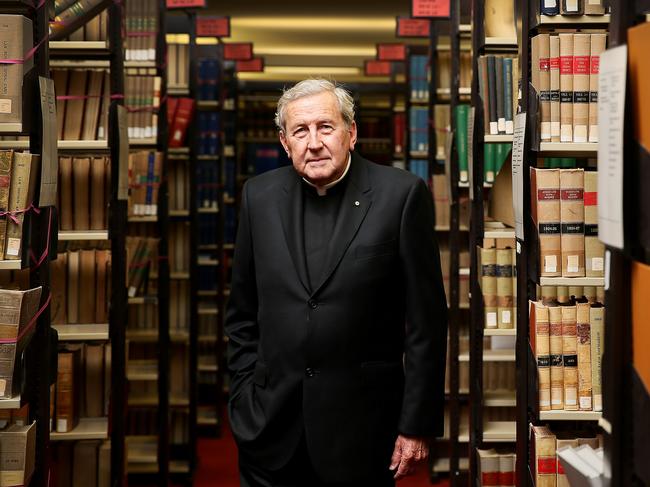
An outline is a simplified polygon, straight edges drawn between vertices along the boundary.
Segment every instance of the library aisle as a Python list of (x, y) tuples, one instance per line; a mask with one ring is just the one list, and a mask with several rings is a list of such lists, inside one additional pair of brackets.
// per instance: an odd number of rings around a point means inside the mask
[[(238, 444), (249, 466), (296, 477), (295, 487), (313, 487), (319, 479), (377, 478), (387, 466), (396, 438), (406, 454), (430, 453), (397, 487), (637, 487), (650, 486), (650, 191), (650, 0), (327, 0), (2, 0), (0, 12), (0, 487), (240, 486)], [(286, 91), (306, 78), (309, 92)]]

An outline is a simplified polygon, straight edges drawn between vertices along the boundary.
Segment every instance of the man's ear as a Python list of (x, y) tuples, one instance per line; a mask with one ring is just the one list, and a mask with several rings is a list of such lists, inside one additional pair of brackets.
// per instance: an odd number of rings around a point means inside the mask
[(288, 156), (290, 157), (290, 152), (288, 144), (286, 138), (286, 136), (283, 130), (281, 130), (280, 132), (279, 130), (279, 135), (280, 141)]
[(350, 150), (353, 151), (357, 140), (357, 126), (355, 121), (352, 121), (352, 122), (349, 129), (350, 135)]

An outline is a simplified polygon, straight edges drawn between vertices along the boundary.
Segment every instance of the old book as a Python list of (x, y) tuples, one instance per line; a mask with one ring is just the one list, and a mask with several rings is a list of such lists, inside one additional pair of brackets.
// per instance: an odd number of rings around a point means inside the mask
[(542, 141), (551, 141), (551, 135), (550, 86), (550, 38), (549, 34), (539, 34), (532, 39), (538, 44), (537, 50), (538, 54), (539, 70), (539, 89), (538, 93), (540, 102), (540, 113), (541, 117), (540, 130), (540, 136)]
[(69, 251), (67, 255), (68, 271), (67, 304), (68, 323), (73, 324), (79, 323), (79, 285), (80, 281), (79, 276), (80, 272), (79, 268), (80, 264), (80, 256), (79, 251)]
[(28, 52), (33, 48), (33, 25), (30, 19), (21, 15), (10, 15), (2, 14), (0, 18), (0, 43), (3, 47), (0, 53), (0, 60), (23, 60), (18, 63), (0, 63), (0, 123), (21, 123), (23, 118), (23, 77), (33, 66), (33, 57), (27, 57)]
[(559, 33), (560, 51), (560, 136), (561, 142), (573, 142), (573, 62), (574, 34), (570, 33)]
[(104, 70), (90, 70), (88, 77), (88, 84), (87, 95), (90, 96), (86, 100), (82, 131), (81, 136), (82, 140), (96, 140), (99, 122), (101, 103), (103, 90), (104, 74)]
[(78, 423), (79, 417), (79, 400), (81, 384), (80, 383), (81, 351), (78, 347), (74, 349), (59, 351), (58, 357), (56, 413), (56, 431), (62, 433), (68, 432), (75, 428)]
[(530, 452), (531, 454), (530, 468), (536, 487), (556, 487), (556, 437), (547, 426), (532, 426), (531, 437), (532, 443)]
[(80, 140), (85, 106), (85, 101), (87, 77), (87, 71), (83, 70), (76, 70), (70, 74), (67, 96), (75, 97), (67, 100), (66, 109), (66, 117), (64, 121), (64, 129), (63, 136), (64, 140)]
[(549, 64), (550, 86), (550, 98), (551, 142), (560, 142), (560, 41), (558, 35), (551, 35), (549, 38)]
[(28, 153), (20, 153), (16, 152), (14, 156), (10, 188), (8, 209), (14, 213), (12, 218), (7, 219), (6, 239), (4, 257), (8, 260), (20, 260), (22, 256), (22, 239), (25, 211), (35, 201), (37, 181), (40, 175), (40, 156)]
[(30, 485), (30, 480), (34, 471), (35, 465), (36, 431), (36, 422), (24, 426), (16, 425), (11, 425), (0, 434), (0, 476), (3, 486), (17, 486)]
[(483, 111), (484, 134), (490, 134), (490, 123), (488, 81), (488, 75), (487, 56), (479, 56), (477, 60), (478, 66), (478, 71), (479, 91), (482, 103)]
[[(13, 159), (13, 151), (9, 150), (10, 151), (0, 151), (0, 212), (6, 212), (9, 206), (9, 198)], [(4, 251), (6, 244), (7, 220), (7, 215), (3, 216), (0, 216), (0, 254), (4, 255)]]
[(498, 128), (497, 101), (497, 90), (496, 67), (496, 60), (494, 55), (487, 55), (487, 62), (489, 102), (489, 119), (490, 135), (496, 135), (499, 133)]
[(564, 388), (564, 410), (578, 410), (578, 380), (577, 353), (576, 306), (561, 306), (562, 320), (563, 354)]
[(90, 178), (92, 190), (90, 196), (91, 200), (90, 205), (90, 224), (89, 228), (92, 230), (99, 230), (106, 229), (106, 222), (107, 196), (105, 193), (106, 185), (105, 178), (110, 177), (107, 173), (108, 166), (104, 157), (95, 157), (90, 160)]
[(578, 374), (578, 404), (580, 410), (590, 411), (593, 407), (592, 402), (592, 378), (591, 355), (590, 304), (588, 303), (576, 303), (577, 328), (576, 326), (577, 340)]
[(96, 41), (105, 40), (100, 37), (101, 21), (101, 14), (91, 19), (84, 27), (84, 40), (89, 41)]
[(496, 256), (497, 305), (497, 322), (498, 328), (513, 328), (512, 312), (513, 308), (513, 303), (512, 276), (513, 272), (512, 265), (512, 253), (511, 249), (496, 249)]
[(514, 111), (512, 90), (513, 88), (513, 58), (504, 58), (503, 63), (504, 96), (503, 104), (504, 102), (505, 126), (505, 134), (513, 134), (514, 130), (514, 126), (513, 109)]
[(516, 455), (513, 453), (499, 453), (499, 469), (498, 486), (503, 487), (515, 487), (516, 484), (515, 479), (515, 475)]
[(64, 231), (70, 231), (74, 229), (73, 216), (73, 198), (72, 194), (73, 190), (72, 178), (72, 158), (68, 157), (59, 157), (59, 180), (60, 203), (59, 209), (60, 229)]
[(584, 218), (585, 246), (585, 272), (587, 277), (604, 277), (604, 257), (605, 251), (604, 244), (598, 239), (598, 215), (597, 200), (598, 193), (597, 189), (598, 177), (598, 173), (594, 171), (585, 171), (584, 176)]
[(605, 12), (604, 0), (584, 0), (584, 13), (587, 15), (603, 15)]
[(539, 406), (539, 411), (546, 411), (551, 409), (550, 372), (550, 355), (549, 332), (549, 308), (538, 302), (530, 302), (530, 322), (531, 330), (530, 335), (531, 345), (535, 353), (537, 365)]
[(515, 10), (513, 0), (485, 0), (485, 37), (501, 37), (512, 38), (516, 37), (514, 14)]
[(103, 442), (99, 448), (98, 461), (98, 468), (97, 487), (111, 487), (110, 483), (111, 475), (111, 442), (109, 440)]
[(97, 484), (97, 464), (98, 452), (100, 440), (83, 440), (75, 443), (73, 457), (74, 461), (73, 478), (72, 487), (85, 487)]
[(540, 11), (543, 15), (547, 15), (551, 16), (559, 14), (560, 8), (558, 2), (561, 0), (540, 0)]
[[(65, 96), (67, 92), (68, 76), (69, 70), (65, 69), (58, 69), (56, 70), (52, 70), (52, 74), (55, 87), (55, 94), (58, 96)], [(58, 139), (63, 141), (63, 133), (65, 116), (66, 106), (66, 100), (57, 98), (56, 102), (57, 118)]]
[(96, 268), (96, 277), (97, 281), (96, 290), (95, 315), (95, 323), (108, 323), (108, 310), (108, 286), (109, 284), (108, 261), (110, 253), (108, 250), (97, 250), (95, 254)]
[(103, 415), (107, 417), (110, 413), (110, 401), (112, 386), (111, 379), (112, 347), (110, 342), (105, 343), (104, 358), (104, 378), (103, 383), (104, 387), (104, 391), (103, 395), (104, 399), (104, 406)]
[(87, 344), (85, 352), (85, 385), (84, 389), (85, 399), (85, 412), (87, 417), (99, 417), (103, 416), (104, 410), (104, 401), (103, 397), (104, 391), (104, 344)]
[(477, 448), (480, 484), (482, 486), (499, 486), (499, 454), (493, 449), (486, 450)]
[(504, 89), (503, 64), (503, 56), (495, 56), (495, 69), (496, 91), (497, 128), (499, 133), (505, 133), (505, 123), (504, 100), (505, 96)]
[(589, 109), (590, 85), (590, 34), (576, 33), (574, 37), (573, 78), (573, 141), (577, 143), (585, 143), (588, 139)]
[(533, 220), (537, 227), (539, 237), (540, 255), (540, 276), (561, 276), (561, 225), (560, 202), (560, 171), (555, 169), (541, 169), (531, 168), (530, 176), (531, 180), (531, 209)]
[(485, 328), (497, 328), (497, 288), (496, 265), (496, 249), (492, 248), (488, 249), (480, 248), (481, 270), (481, 286), (483, 295), (485, 320)]
[(549, 329), (550, 363), (551, 401), (551, 410), (564, 410), (564, 379), (563, 356), (562, 314), (562, 308), (558, 306), (549, 306)]
[(91, 158), (87, 157), (81, 157), (73, 159), (73, 174), (74, 186), (73, 197), (74, 219), (74, 230), (88, 230), (90, 226), (89, 201), (90, 193), (89, 187), (90, 179), (90, 168)]
[(86, 324), (93, 323), (95, 319), (96, 284), (95, 261), (95, 249), (90, 250), (79, 250), (79, 297), (79, 322)]
[[(606, 46), (607, 34), (591, 33), (590, 58), (589, 97), (589, 134), (588, 138), (589, 142), (598, 142), (598, 88), (599, 66), (599, 61), (601, 53), (605, 50)], [(587, 3), (591, 2), (593, 0), (587, 0)]]
[(584, 0), (561, 0), (560, 7), (560, 13), (563, 15), (584, 15)]
[(561, 198), (560, 202), (561, 224), (562, 274), (563, 277), (584, 277), (585, 273), (584, 250), (584, 202), (583, 198), (584, 186), (584, 169), (561, 169), (560, 174), (560, 188)]
[(604, 322), (605, 308), (599, 304), (592, 304), (590, 310), (591, 348), (591, 367), (592, 379), (593, 401), (593, 411), (602, 411), (602, 361), (604, 349), (605, 332), (604, 327)]
[[(561, 462), (560, 462), (558, 456), (557, 463), (557, 487), (571, 487)], [(568, 439), (564, 439), (558, 438), (556, 442), (556, 450), (566, 447), (578, 447), (578, 440), (574, 438)]]
[(51, 261), (50, 267), (51, 277), (51, 281), (52, 301), (50, 307), (51, 319), (53, 324), (63, 324), (67, 323), (67, 299), (66, 295), (67, 285), (67, 253), (63, 252), (58, 254), (56, 259)]
[(180, 98), (178, 101), (178, 105), (176, 111), (170, 130), (170, 134), (169, 147), (181, 147), (185, 142), (187, 130), (194, 110), (194, 100), (191, 98)]

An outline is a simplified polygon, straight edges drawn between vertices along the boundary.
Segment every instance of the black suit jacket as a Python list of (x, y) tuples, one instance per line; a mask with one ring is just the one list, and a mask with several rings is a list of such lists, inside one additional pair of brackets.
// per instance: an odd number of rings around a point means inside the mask
[(273, 470), (283, 466), (294, 452), (303, 431), (315, 470), (327, 481), (348, 481), (388, 467), (396, 435), (440, 436), (443, 431), (444, 384), (447, 328), (447, 308), (435, 235), (432, 197), (423, 181), (408, 172), (375, 164), (353, 154), (339, 214), (330, 243), (322, 280), (309, 289), (303, 240), (303, 182), (291, 166), (254, 177), (244, 187), (232, 276), (232, 289), (225, 320), (231, 375), (230, 421), (242, 459)]

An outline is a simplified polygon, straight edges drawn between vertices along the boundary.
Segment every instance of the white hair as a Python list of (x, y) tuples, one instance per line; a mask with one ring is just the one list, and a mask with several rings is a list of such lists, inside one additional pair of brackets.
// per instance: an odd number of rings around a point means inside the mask
[(328, 92), (333, 94), (337, 100), (342, 117), (348, 129), (354, 120), (355, 112), (354, 105), (354, 101), (350, 93), (341, 86), (334, 83), (328, 80), (316, 78), (318, 79), (307, 79), (299, 82), (292, 87), (284, 90), (283, 94), (278, 101), (275, 117), (275, 123), (278, 129), (283, 131), (285, 127), (285, 113), (287, 105), (291, 102), (304, 97), (316, 95), (324, 92)]

